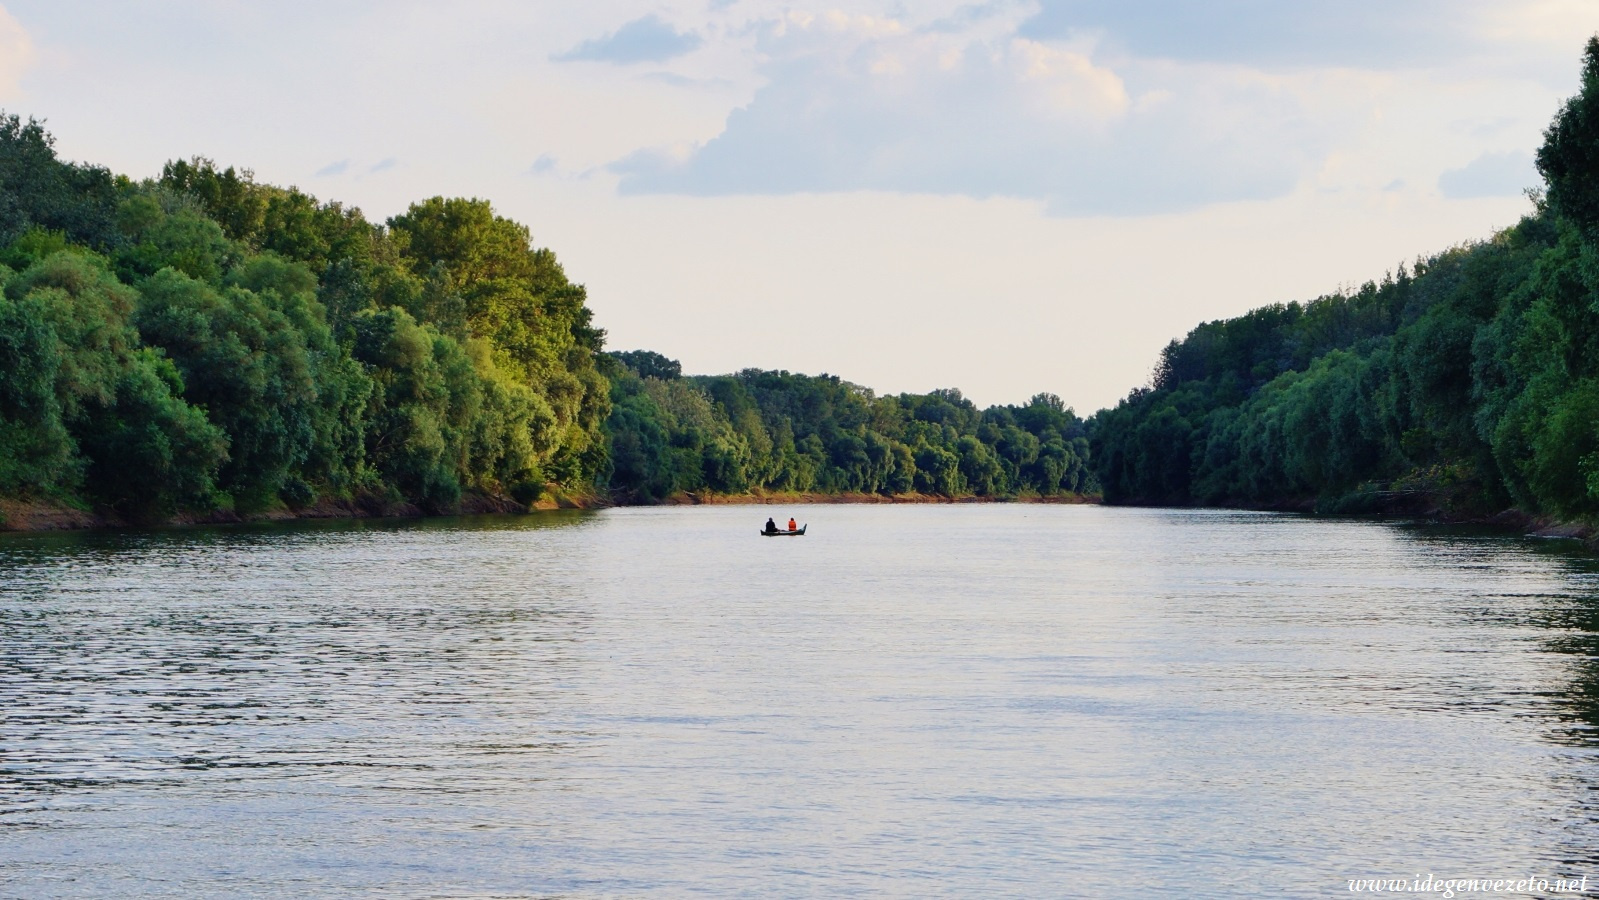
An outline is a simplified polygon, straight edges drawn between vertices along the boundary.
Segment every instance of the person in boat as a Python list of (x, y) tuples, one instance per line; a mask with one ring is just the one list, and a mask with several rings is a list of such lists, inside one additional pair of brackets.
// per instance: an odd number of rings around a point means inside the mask
[(772, 534), (777, 532), (777, 527), (773, 519), (769, 516), (764, 528), (765, 533)]
[(792, 532), (798, 530), (798, 527), (794, 518), (791, 517), (788, 522), (788, 531)]

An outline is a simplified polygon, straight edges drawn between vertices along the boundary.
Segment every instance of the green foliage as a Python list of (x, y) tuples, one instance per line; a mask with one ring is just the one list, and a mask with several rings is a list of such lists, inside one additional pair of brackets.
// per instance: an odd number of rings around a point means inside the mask
[(365, 453), (382, 480), (437, 511), (452, 509), (464, 488), (496, 492), (538, 481), (558, 430), (554, 414), (535, 392), (496, 366), (487, 343), (470, 342), (465, 346), (427, 324), (418, 324), (407, 312), (394, 308), (364, 313), (355, 320), (354, 356), (373, 371), (377, 389)]
[(734, 375), (681, 377), (679, 364), (649, 350), (612, 355), (618, 364), (612, 379), (612, 409), (606, 426), (611, 438), (610, 486), (618, 499), (651, 503), (678, 492), (736, 493), (751, 490), (1005, 496), (1026, 492), (1049, 496), (1093, 489), (1085, 477), (1088, 446), (1082, 421), (1054, 395), (1040, 394), (1023, 407), (993, 407), (981, 412), (954, 389), (885, 398), (831, 376), (808, 376), (779, 371), (745, 370)]
[(182, 400), (182, 379), (173, 364), (151, 348), (141, 347), (129, 320), (138, 295), (115, 279), (102, 257), (62, 251), (46, 257), (6, 282), (0, 312), (0, 409), (6, 437), (0, 444), (0, 489), (9, 494), (69, 495), (81, 489), (93, 500), (135, 518), (160, 517), (182, 507), (215, 504), (214, 478), (225, 455), (225, 437), (202, 412)]
[(56, 158), (51, 137), (40, 122), (31, 118), (24, 124), (19, 116), (0, 113), (0, 244), (9, 244), (30, 228), (61, 232), (72, 242), (103, 250), (115, 245), (117, 238), (113, 215), (118, 195), (115, 181), (105, 168), (64, 163)]
[(472, 403), (480, 398), (465, 395), (470, 388), (460, 383), (462, 355), (460, 347), (428, 326), (417, 324), (408, 313), (394, 308), (364, 313), (355, 322), (354, 358), (374, 369), (379, 393), (366, 452), (383, 480), (436, 509), (447, 509), (458, 502), (462, 485), (458, 473), (466, 453), (465, 436), (451, 426), (463, 417), (451, 407)]
[(1488, 241), (1449, 250), (1357, 292), (1261, 309), (1232, 321), (1206, 323), (1162, 351), (1151, 389), (1139, 390), (1092, 421), (1096, 469), (1111, 502), (1342, 506), (1343, 496), (1420, 490), (1463, 511), (1492, 512), (1514, 503), (1531, 512), (1583, 517), (1599, 515), (1599, 73), (1598, 37), (1588, 43), (1582, 91), (1556, 116), (1537, 159), (1549, 183), (1548, 204), (1536, 201), (1532, 215)]
[(290, 474), (308, 459), (313, 435), (312, 413), (317, 397), (305, 335), (266, 297), (235, 285), (219, 289), (168, 267), (143, 283), (136, 321), (144, 342), (160, 348), (175, 362), (187, 387), (185, 400), (205, 408), (211, 419), (229, 435), (229, 457), (221, 472), (221, 485), (245, 512), (271, 506)]
[(583, 287), (571, 284), (551, 251), (533, 248), (527, 228), (495, 214), (487, 201), (435, 198), (414, 205), (388, 223), (394, 244), (415, 279), (422, 279), (425, 287), (415, 298), (445, 332), (486, 341), (494, 348), (496, 365), (522, 378), (538, 393), (556, 422), (550, 441), (535, 446), (553, 477), (575, 482), (591, 474), (604, 456), (602, 426), (610, 405), (608, 380), (599, 373), (595, 357), (601, 350), (603, 333), (592, 327)]
[(727, 376), (684, 378), (679, 363), (647, 350), (605, 355), (581, 286), (570, 282), (553, 252), (533, 246), (528, 228), (500, 216), (484, 200), (431, 197), (379, 226), (354, 209), (255, 180), (253, 173), (199, 157), (169, 162), (156, 180), (138, 183), (56, 160), (50, 138), (37, 122), (0, 117), (0, 263), (9, 266), (0, 317), (0, 492), (48, 491), (113, 507), (130, 517), (160, 518), (180, 510), (301, 508), (319, 501), (408, 500), (437, 511), (455, 509), (466, 492), (535, 499), (551, 480), (570, 492), (597, 486), (646, 503), (682, 491), (776, 490), (1009, 495), (1093, 490), (1084, 423), (1053, 395), (1038, 395), (1027, 406), (979, 410), (954, 389), (884, 398), (834, 377), (751, 370)]
[(1599, 230), (1599, 35), (1589, 38), (1585, 50), (1581, 90), (1566, 103), (1545, 132), (1545, 141), (1537, 155), (1538, 168), (1548, 182), (1548, 200), (1556, 210), (1579, 227), (1592, 232)]
[(310, 383), (315, 396), (308, 408), (309, 442), (297, 471), (289, 475), (279, 493), (285, 500), (306, 506), (321, 489), (341, 499), (366, 485), (370, 477), (365, 464), (365, 429), (375, 385), (370, 374), (335, 341), (316, 296), (318, 283), (307, 267), (268, 253), (251, 259), (231, 273), (227, 283), (255, 294), (267, 308), (280, 315), (303, 342)]
[[(160, 519), (182, 510), (298, 508), (318, 501), (411, 500), (433, 510), (453, 510), (465, 491), (532, 499), (553, 479), (570, 492), (588, 489), (609, 466), (603, 423), (610, 409), (610, 385), (598, 365), (603, 334), (591, 326), (582, 287), (569, 283), (553, 254), (530, 246), (526, 228), (494, 215), (485, 202), (434, 199), (398, 218), (392, 233), (337, 203), (322, 203), (297, 189), (258, 184), (248, 170), (221, 168), (202, 158), (168, 163), (159, 180), (134, 184), (97, 168), (61, 163), (40, 123), (0, 117), (0, 495), (40, 494), (100, 504), (133, 519)], [(718, 478), (736, 478), (736, 458)]]
[(306, 264), (317, 274), (342, 260), (368, 261), (378, 232), (357, 209), (347, 209), (337, 203), (322, 204), (298, 189), (256, 184), (251, 171), (232, 168), (218, 170), (212, 161), (198, 156), (190, 161), (170, 161), (164, 168), (158, 184), (173, 193), (193, 199), (228, 238), (257, 250), (267, 250)]
[(124, 239), (114, 255), (119, 275), (126, 281), (136, 283), (164, 268), (170, 267), (201, 281), (214, 285), (219, 284), (223, 275), (242, 255), (242, 249), (227, 239), (218, 225), (206, 217), (203, 211), (187, 197), (148, 187), (124, 199), (118, 207), (118, 225)]
[(218, 461), (225, 457), (226, 436), (201, 410), (182, 401), (182, 378), (172, 363), (148, 347), (134, 352), (131, 362), (116, 378), (113, 403), (88, 407), (79, 429), (79, 446), (88, 463), (86, 478), (90, 495), (135, 520), (159, 520), (182, 508), (204, 508), (217, 502), (215, 474)]
[(65, 420), (76, 417), (85, 403), (110, 404), (115, 394), (113, 385), (138, 339), (127, 323), (138, 297), (135, 291), (118, 282), (98, 258), (62, 251), (41, 260), (5, 283), (5, 295), (14, 302), (26, 303), (38, 318), (48, 323), (56, 339), (55, 391)]
[[(71, 470), (76, 464), (76, 449), (65, 427), (57, 385), (62, 362), (60, 343), (53, 326), (50, 306), (40, 297), (11, 298), (0, 293), (0, 492), (13, 496), (31, 488), (46, 489), (71, 481)], [(0, 267), (0, 285), (10, 280), (11, 272)]]
[(4, 265), (13, 270), (24, 270), (36, 262), (55, 253), (71, 250), (72, 246), (64, 232), (48, 230), (37, 226), (33, 226), (24, 231), (0, 253), (0, 265)]
[(652, 378), (667, 380), (678, 378), (682, 375), (681, 364), (656, 352), (645, 350), (635, 350), (622, 352), (613, 351), (608, 354), (640, 378)]
[(1496, 474), (1494, 439), (1504, 412), (1516, 404), (1530, 371), (1519, 359), (1528, 291), (1552, 231), (1536, 216), (1487, 243), (1447, 252), (1351, 295), (1326, 297), (1304, 307), (1322, 320), (1357, 324), (1306, 335), (1307, 314), (1293, 314), (1294, 304), (1199, 328), (1163, 351), (1153, 388), (1136, 391), (1114, 409), (1100, 412), (1091, 424), (1097, 473), (1111, 502), (1182, 504), (1303, 505), (1334, 500), (1369, 484), (1394, 485), (1446, 466), (1476, 473), (1470, 502), (1488, 505), (1508, 499), (1509, 488)]

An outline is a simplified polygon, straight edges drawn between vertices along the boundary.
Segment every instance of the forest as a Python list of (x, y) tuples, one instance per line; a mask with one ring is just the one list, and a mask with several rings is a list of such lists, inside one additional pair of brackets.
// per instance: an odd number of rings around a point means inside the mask
[(683, 375), (680, 364), (655, 351), (607, 352), (581, 285), (570, 281), (555, 255), (482, 199), (430, 197), (379, 224), (352, 209), (202, 158), (173, 161), (144, 181), (60, 159), (42, 122), (0, 113), (0, 499), (97, 510), (127, 522), (296, 514), (525, 508), (556, 495), (602, 503), (654, 503), (686, 495), (772, 493), (1009, 498), (1100, 495), (1109, 503), (1313, 509), (1357, 513), (1422, 507), (1468, 518), (1508, 510), (1589, 521), (1599, 514), (1599, 37), (1586, 45), (1581, 89), (1554, 117), (1536, 157), (1547, 188), (1530, 191), (1531, 209), (1513, 228), (1408, 264), (1352, 290), (1202, 324), (1161, 350), (1149, 384), (1084, 421), (1057, 396), (1041, 392), (1024, 405), (978, 408), (955, 389), (883, 397), (838, 377), (753, 369), (717, 376)]
[(1089, 426), (1096, 470), (1108, 503), (1312, 508), (1335, 513), (1432, 508), (1461, 518), (1486, 516), (1508, 509), (1566, 519), (1590, 519), (1599, 513), (1599, 42), (1587, 43), (1580, 92), (1565, 104), (1548, 128), (1535, 160), (1547, 188), (1528, 192), (1533, 209), (1515, 225), (1485, 240), (1449, 249), (1348, 292), (1254, 310), (1239, 318), (1202, 324), (1161, 351), (1149, 385), (1095, 416)]
[(955, 389), (883, 397), (833, 376), (814, 376), (750, 369), (726, 376), (682, 376), (679, 363), (647, 350), (611, 354), (612, 410), (607, 425), (611, 451), (610, 488), (620, 501), (649, 503), (680, 493), (742, 494), (753, 491), (1006, 498), (1060, 496), (1094, 492), (1085, 423), (1054, 394), (1037, 394), (1024, 406), (993, 406), (981, 411)]
[(0, 113), (0, 499), (96, 510), (126, 522), (221, 519), (282, 512), (313, 515), (523, 509), (552, 494), (582, 502), (652, 503), (681, 494), (765, 491), (1010, 497), (1091, 490), (1085, 423), (1053, 395), (1039, 395), (1026, 406), (979, 410), (955, 390), (882, 398), (836, 377), (753, 371), (720, 377), (683, 377), (678, 365), (653, 352), (606, 353), (583, 287), (570, 281), (552, 251), (535, 247), (528, 228), (498, 215), (486, 200), (433, 197), (380, 224), (338, 203), (255, 181), (253, 173), (199, 158), (169, 162), (156, 178), (136, 181), (96, 166), (60, 160), (42, 123)]
[(471, 496), (525, 505), (553, 485), (589, 486), (605, 468), (609, 385), (599, 366), (603, 334), (592, 326), (582, 287), (570, 283), (552, 252), (533, 248), (527, 228), (499, 216), (482, 200), (431, 198), (380, 224), (299, 191), (258, 184), (250, 173), (198, 159), (168, 163), (159, 177), (137, 182), (95, 166), (62, 162), (40, 122), (0, 115), (0, 496), (105, 510), (127, 521), (161, 521), (182, 514), (242, 515), (332, 503), (375, 512), (410, 503), (422, 511), (450, 512)]

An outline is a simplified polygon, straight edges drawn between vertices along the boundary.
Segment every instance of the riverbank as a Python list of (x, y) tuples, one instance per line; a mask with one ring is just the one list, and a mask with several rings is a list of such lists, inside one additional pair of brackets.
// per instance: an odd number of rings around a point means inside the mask
[(569, 492), (551, 484), (535, 502), (526, 505), (508, 497), (466, 493), (456, 508), (446, 512), (431, 512), (413, 503), (368, 495), (350, 500), (324, 500), (296, 509), (281, 507), (243, 514), (230, 510), (216, 510), (202, 513), (186, 512), (155, 520), (133, 520), (109, 510), (81, 508), (51, 500), (0, 498), (0, 532), (31, 532), (227, 524), (316, 519), (417, 518), (446, 515), (520, 514), (561, 509), (594, 509), (613, 505), (598, 495)]
[(1599, 529), (1591, 522), (1530, 513), (1518, 508), (1509, 508), (1492, 511), (1483, 508), (1480, 490), (1470, 484), (1439, 487), (1428, 484), (1413, 486), (1400, 483), (1395, 489), (1358, 492), (1332, 502), (1317, 502), (1310, 511), (1320, 515), (1421, 519), (1452, 525), (1476, 525), (1543, 538), (1568, 538), (1582, 541), (1592, 550), (1599, 550)]
[(1100, 500), (1099, 496), (1074, 494), (1045, 497), (1035, 494), (1004, 497), (970, 496), (951, 497), (931, 494), (911, 493), (889, 495), (855, 492), (828, 493), (814, 492), (770, 492), (759, 491), (739, 494), (723, 494), (707, 492), (680, 492), (667, 497), (662, 503), (645, 505), (792, 505), (815, 504), (896, 504), (1023, 503), (1078, 504), (1098, 504)]
[[(580, 494), (549, 485), (539, 499), (526, 506), (508, 497), (469, 494), (463, 497), (458, 508), (445, 513), (430, 512), (412, 503), (369, 497), (348, 501), (323, 501), (298, 509), (280, 508), (242, 515), (229, 510), (180, 514), (161, 521), (132, 521), (109, 511), (84, 509), (42, 500), (0, 499), (0, 532), (34, 532), (225, 524), (312, 519), (421, 518), (439, 516), (489, 514), (515, 515), (562, 509), (600, 509), (618, 505), (665, 506), (865, 504), (870, 505), (1019, 503), (1089, 505), (1102, 503), (1099, 495), (1021, 495), (1009, 497), (947, 496), (917, 493), (886, 495), (855, 492), (753, 492), (734, 494), (680, 491), (655, 504), (623, 504), (598, 494)], [(1513, 508), (1490, 515), (1464, 513), (1428, 492), (1385, 492), (1380, 502), (1353, 508), (1335, 508), (1311, 502), (1231, 507), (1335, 517), (1424, 519), (1452, 525), (1478, 525), (1541, 538), (1563, 538), (1581, 541), (1591, 550), (1599, 551), (1599, 529), (1593, 524), (1532, 515)]]
[(434, 516), (486, 514), (524, 514), (561, 509), (597, 509), (620, 505), (738, 505), (887, 504), (1023, 503), (1096, 504), (1101, 499), (1095, 495), (986, 497), (970, 496), (950, 497), (917, 493), (886, 495), (851, 492), (838, 493), (804, 492), (754, 492), (738, 494), (720, 494), (705, 492), (679, 492), (656, 504), (620, 504), (600, 494), (569, 492), (550, 484), (537, 501), (525, 505), (507, 497), (472, 494), (464, 496), (457, 508), (445, 513), (430, 512), (412, 503), (365, 496), (351, 501), (322, 501), (297, 509), (283, 507), (243, 515), (230, 510), (180, 514), (157, 521), (133, 521), (107, 510), (84, 509), (46, 500), (0, 499), (0, 532), (37, 532), (159, 526), (209, 525), (305, 519), (420, 518)]
[[(1244, 503), (1189, 507), (1292, 513), (1327, 518), (1422, 520), (1447, 525), (1478, 526), (1532, 537), (1580, 540), (1592, 551), (1599, 552), (1599, 525), (1590, 522), (1533, 514), (1515, 507), (1490, 512), (1474, 506), (1464, 492), (1423, 488), (1411, 489), (1367, 490), (1332, 499), (1304, 497), (1287, 499), (1274, 503)], [(1129, 502), (1114, 505), (1159, 508), (1161, 504)]]

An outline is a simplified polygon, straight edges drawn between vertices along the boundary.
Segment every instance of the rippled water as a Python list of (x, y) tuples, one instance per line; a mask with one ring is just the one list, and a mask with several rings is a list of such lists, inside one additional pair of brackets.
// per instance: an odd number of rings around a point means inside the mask
[(1432, 529), (1259, 514), (988, 505), (802, 508), (805, 539), (761, 538), (767, 508), (632, 509), (519, 517), (0, 538), (0, 896), (309, 896), (466, 897), (683, 895), (1107, 896), (1346, 895), (1349, 877), (1599, 875), (1599, 567), (1555, 545)]

